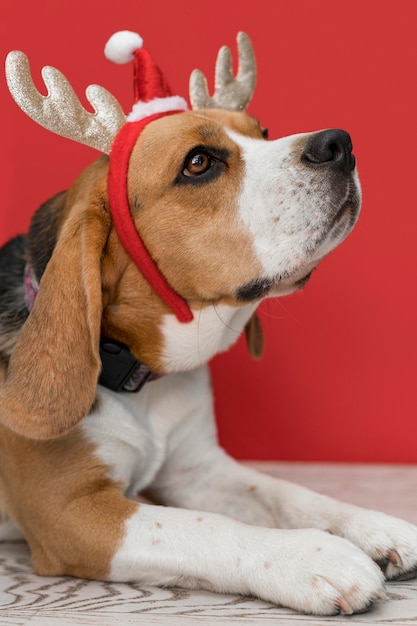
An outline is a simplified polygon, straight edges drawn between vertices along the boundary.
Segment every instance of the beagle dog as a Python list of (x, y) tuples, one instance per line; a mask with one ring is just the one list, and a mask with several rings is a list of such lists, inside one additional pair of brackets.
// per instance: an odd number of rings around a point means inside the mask
[[(307, 613), (326, 615), (362, 612), (384, 596), (384, 580), (414, 576), (417, 566), (417, 528), (405, 521), (338, 501), (293, 484), (263, 475), (233, 461), (217, 442), (207, 361), (233, 344), (245, 328), (252, 353), (261, 350), (256, 310), (263, 298), (287, 295), (303, 287), (319, 262), (350, 233), (358, 217), (361, 193), (349, 134), (337, 128), (266, 141), (264, 128), (240, 106), (210, 105), (205, 94), (203, 106), (151, 119), (133, 142), (128, 166), (127, 197), (135, 228), (159, 273), (192, 314), (182, 322), (135, 264), (118, 234), (110, 208), (108, 181), (111, 156), (103, 155), (78, 178), (70, 190), (56, 195), (36, 212), (27, 235), (10, 240), (0, 252), (0, 539), (23, 535), (30, 546), (34, 570), (40, 575), (58, 575), (245, 594)], [(10, 89), (29, 94), (9, 68)]]

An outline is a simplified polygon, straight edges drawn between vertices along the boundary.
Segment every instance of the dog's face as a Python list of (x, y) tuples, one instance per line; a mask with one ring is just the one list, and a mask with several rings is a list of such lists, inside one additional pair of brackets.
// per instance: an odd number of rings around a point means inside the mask
[(153, 257), (170, 283), (194, 308), (215, 303), (240, 304), (258, 300), (266, 296), (287, 294), (302, 287), (319, 261), (347, 236), (356, 221), (360, 203), (359, 185), (348, 136), (336, 131), (298, 135), (267, 142), (257, 121), (245, 114), (213, 110), (164, 118), (146, 128), (139, 140), (131, 158), (129, 180), (130, 203), (134, 210), (137, 227)]

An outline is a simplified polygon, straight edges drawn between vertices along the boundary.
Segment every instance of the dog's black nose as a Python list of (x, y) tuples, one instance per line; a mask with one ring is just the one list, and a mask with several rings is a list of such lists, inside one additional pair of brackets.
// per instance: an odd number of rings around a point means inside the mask
[(346, 131), (338, 129), (329, 129), (315, 134), (310, 138), (306, 145), (301, 157), (302, 161), (309, 165), (317, 167), (329, 167), (347, 174), (351, 173), (355, 167), (355, 158), (352, 152), (352, 144), (350, 136)]

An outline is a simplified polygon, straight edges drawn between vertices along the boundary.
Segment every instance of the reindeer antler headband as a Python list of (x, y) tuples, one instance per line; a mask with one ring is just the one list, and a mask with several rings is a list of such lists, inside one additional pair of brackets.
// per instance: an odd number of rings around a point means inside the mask
[[(27, 57), (20, 51), (10, 52), (6, 60), (6, 76), (10, 92), (18, 105), (30, 118), (51, 131), (94, 148), (110, 156), (108, 183), (110, 210), (114, 224), (120, 240), (126, 251), (154, 290), (175, 314), (180, 322), (188, 322), (194, 318), (188, 305), (179, 294), (174, 291), (160, 271), (147, 250), (134, 224), (127, 197), (127, 177), (131, 152), (142, 130), (146, 125), (163, 116), (184, 112), (188, 108), (184, 98), (173, 95), (162, 73), (142, 46), (143, 42), (139, 34), (123, 31), (112, 36), (105, 46), (105, 56), (117, 63), (135, 62), (135, 103), (131, 112), (126, 118), (119, 103), (105, 88), (95, 85), (89, 86), (86, 91), (87, 98), (95, 112), (90, 113), (84, 109), (67, 80), (59, 71), (51, 67), (43, 67), (42, 76), (48, 91), (47, 96), (42, 96), (37, 90), (33, 82)], [(193, 109), (219, 108), (234, 111), (245, 110), (251, 99), (256, 81), (256, 66), (251, 42), (245, 33), (239, 33), (237, 38), (239, 55), (239, 68), (236, 78), (232, 74), (230, 50), (225, 46), (220, 50), (216, 64), (214, 96), (210, 98), (204, 74), (195, 69), (190, 78), (190, 99)]]

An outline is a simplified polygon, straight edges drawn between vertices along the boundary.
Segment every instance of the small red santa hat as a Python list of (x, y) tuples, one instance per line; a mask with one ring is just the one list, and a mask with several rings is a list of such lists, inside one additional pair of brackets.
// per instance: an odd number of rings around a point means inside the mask
[(185, 323), (193, 320), (193, 314), (187, 303), (170, 285), (153, 260), (136, 228), (128, 201), (127, 182), (130, 156), (140, 134), (146, 125), (164, 116), (183, 112), (188, 109), (187, 103), (182, 97), (173, 95), (166, 80), (158, 66), (153, 61), (149, 53), (142, 47), (143, 41), (139, 34), (128, 31), (121, 31), (114, 34), (108, 41), (105, 47), (105, 56), (111, 61), (121, 64), (134, 61), (134, 93), (135, 101), (132, 111), (127, 117), (127, 123), (123, 125), (116, 136), (110, 152), (108, 183), (109, 206), (113, 221), (121, 243), (141, 273), (159, 296), (174, 313), (180, 322)]
[(134, 103), (132, 111), (127, 117), (128, 122), (137, 121), (158, 113), (163, 113), (171, 111), (186, 111), (188, 107), (184, 98), (173, 94), (165, 77), (158, 66), (154, 62), (148, 51), (143, 48), (143, 40), (139, 34), (129, 31), (119, 31), (112, 35), (105, 46), (105, 57), (119, 65), (134, 61)]

